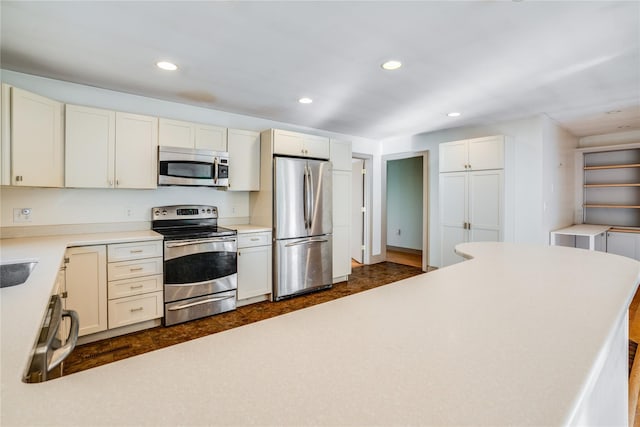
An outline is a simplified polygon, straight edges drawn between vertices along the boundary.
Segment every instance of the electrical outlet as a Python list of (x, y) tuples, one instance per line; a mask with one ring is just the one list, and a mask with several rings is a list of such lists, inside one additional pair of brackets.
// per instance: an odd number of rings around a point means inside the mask
[(124, 210), (124, 216), (127, 217), (132, 217), (134, 214), (134, 209), (130, 207), (125, 207)]
[(31, 216), (33, 212), (31, 208), (14, 208), (13, 211), (13, 221), (14, 223), (25, 222), (30, 222), (32, 221)]

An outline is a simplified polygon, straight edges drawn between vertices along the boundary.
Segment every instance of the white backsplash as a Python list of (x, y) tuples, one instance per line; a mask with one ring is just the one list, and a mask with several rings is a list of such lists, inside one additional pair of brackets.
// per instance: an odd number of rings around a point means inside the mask
[[(2, 187), (0, 195), (1, 208), (0, 227), (21, 227), (66, 224), (79, 224), (151, 221), (151, 207), (178, 204), (201, 204), (218, 206), (221, 223), (243, 222), (249, 215), (249, 192), (235, 192), (199, 187), (163, 187), (153, 190), (95, 189), (66, 189)], [(31, 222), (14, 222), (13, 213), (14, 208), (31, 208)]]

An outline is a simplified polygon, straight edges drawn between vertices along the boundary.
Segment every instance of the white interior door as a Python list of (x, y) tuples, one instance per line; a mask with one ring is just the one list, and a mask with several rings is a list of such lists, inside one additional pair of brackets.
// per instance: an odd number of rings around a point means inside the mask
[(352, 204), (351, 249), (351, 256), (357, 263), (363, 263), (363, 252), (362, 247), (364, 244), (364, 212), (361, 211), (364, 206), (364, 175), (361, 173), (364, 168), (364, 160), (358, 159), (353, 159), (352, 166)]

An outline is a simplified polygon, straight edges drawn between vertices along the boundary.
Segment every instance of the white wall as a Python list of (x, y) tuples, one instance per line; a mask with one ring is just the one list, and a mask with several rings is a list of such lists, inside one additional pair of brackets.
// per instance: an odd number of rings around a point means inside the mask
[(623, 144), (636, 143), (640, 143), (640, 130), (633, 130), (629, 131), (610, 134), (598, 135), (579, 138), (579, 148), (600, 147)]
[(438, 160), (440, 143), (465, 139), (496, 135), (507, 135), (505, 182), (505, 241), (511, 241), (533, 243), (548, 243), (548, 231), (543, 228), (543, 179), (543, 117), (537, 116), (530, 118), (492, 124), (454, 128), (401, 138), (390, 139), (382, 141), (382, 155), (429, 150), (429, 192), (430, 196), (429, 211), (430, 216), (429, 243), (429, 265), (440, 266), (439, 174)]
[[(154, 190), (92, 189), (49, 189), (2, 187), (0, 198), (0, 226), (5, 227), (33, 225), (47, 225), (89, 223), (150, 221), (150, 207), (173, 204), (198, 203), (217, 205), (220, 210), (220, 217), (241, 222), (249, 217), (249, 193), (224, 191), (208, 188), (165, 187)], [(259, 131), (270, 128), (277, 128), (321, 135), (353, 142), (353, 151), (379, 156), (379, 142), (369, 139), (302, 127), (284, 123), (134, 95), (4, 70), (0, 70), (0, 77), (3, 82), (62, 102), (218, 125), (226, 127)], [(32, 223), (13, 223), (13, 208), (29, 207), (33, 209)], [(377, 215), (378, 225), (380, 220), (378, 211)]]
[(574, 136), (547, 117), (542, 116), (543, 132), (543, 231), (549, 231), (568, 226), (574, 223), (575, 191), (575, 150), (578, 145), (578, 138)]

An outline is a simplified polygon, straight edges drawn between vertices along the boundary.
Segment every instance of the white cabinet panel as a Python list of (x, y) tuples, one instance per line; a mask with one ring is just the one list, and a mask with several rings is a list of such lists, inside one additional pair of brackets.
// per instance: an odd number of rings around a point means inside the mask
[(155, 275), (122, 280), (110, 281), (108, 283), (108, 298), (109, 300), (136, 295), (146, 293), (159, 291), (163, 291), (163, 274)]
[(64, 187), (63, 109), (63, 104), (58, 102), (17, 88), (11, 87), (11, 185), (46, 187)]
[(441, 224), (462, 227), (466, 220), (467, 204), (468, 200), (467, 193), (467, 174), (463, 173), (449, 173), (440, 175), (440, 190)]
[(476, 170), (504, 169), (504, 136), (492, 136), (488, 137), (442, 143), (439, 147), (439, 168), (440, 172), (450, 172)]
[(451, 172), (467, 170), (468, 150), (466, 141), (458, 141), (456, 142), (443, 143), (439, 145), (439, 168), (440, 172)]
[(115, 182), (114, 170), (115, 152), (115, 112), (111, 111), (67, 104), (65, 118), (65, 186), (80, 188), (106, 188), (113, 187)]
[(495, 136), (493, 137), (481, 138), (470, 140), (468, 142), (468, 162), (470, 170), (479, 170), (504, 169), (504, 137), (500, 136)]
[(233, 129), (228, 129), (228, 149), (230, 161), (229, 176), (229, 191), (260, 191), (260, 133), (257, 132)]
[(163, 291), (144, 294), (112, 300), (108, 301), (109, 325), (109, 329), (111, 329), (162, 317), (163, 315)]
[(163, 257), (163, 241), (158, 240), (156, 241), (150, 241), (113, 244), (108, 245), (108, 262), (113, 262), (139, 259), (157, 257)]
[(160, 146), (165, 146), (187, 148), (194, 148), (195, 134), (193, 123), (169, 119), (161, 118), (159, 120), (159, 128), (158, 137)]
[(640, 233), (607, 232), (607, 252), (632, 258), (640, 261)]
[(227, 152), (227, 128), (201, 124), (195, 124), (195, 148)]
[(287, 131), (273, 130), (273, 153), (301, 157), (309, 157), (321, 159), (330, 159), (330, 146), (328, 138)]
[(162, 258), (149, 258), (138, 260), (130, 261), (112, 262), (108, 264), (108, 270), (109, 280), (116, 280), (132, 278), (149, 275), (161, 274), (163, 271), (163, 262)]
[(463, 261), (463, 258), (455, 253), (455, 246), (466, 241), (466, 230), (461, 226), (451, 226), (443, 225), (441, 228), (441, 261), (443, 267)]
[[(473, 172), (469, 173), (468, 196), (469, 203), (468, 216), (469, 227), (473, 234), (479, 233), (480, 230), (493, 231), (497, 238), (493, 241), (500, 241), (501, 223), (502, 225), (503, 199), (503, 173), (500, 169), (495, 171)], [(470, 241), (477, 241), (475, 238)]]
[(333, 183), (332, 213), (333, 227), (332, 253), (333, 263), (333, 278), (343, 278), (351, 273), (350, 227), (351, 219), (351, 204), (352, 174), (351, 170), (347, 171), (339, 171), (334, 170), (332, 175)]
[(158, 136), (158, 118), (126, 113), (116, 112), (116, 187), (121, 188), (147, 188), (152, 189), (157, 187), (157, 158)]
[(237, 298), (240, 300), (272, 293), (272, 250), (270, 245), (268, 246), (261, 246), (238, 249), (238, 289)]
[(107, 287), (106, 246), (100, 245), (98, 246), (76, 247), (67, 249), (66, 256), (69, 260), (66, 271), (66, 287), (67, 291), (66, 308), (77, 311), (80, 321), (79, 336), (107, 330)]
[(332, 161), (333, 169), (335, 170), (352, 171), (352, 156), (351, 141), (342, 141), (331, 139), (330, 142), (330, 160)]
[(259, 246), (271, 246), (271, 232), (268, 233), (246, 233), (238, 234), (238, 248), (243, 248)]

